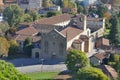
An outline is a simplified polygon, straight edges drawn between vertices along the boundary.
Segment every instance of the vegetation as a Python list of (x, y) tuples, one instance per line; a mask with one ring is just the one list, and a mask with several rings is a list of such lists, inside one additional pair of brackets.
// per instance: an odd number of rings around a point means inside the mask
[(27, 37), (24, 42), (23, 45), (24, 47), (23, 48), (24, 52), (30, 56), (31, 51), (32, 47), (32, 43), (30, 38), (28, 37)]
[(88, 58), (86, 57), (85, 53), (77, 50), (72, 50), (68, 52), (70, 53), (67, 55), (66, 63), (67, 67), (67, 68), (73, 72), (76, 72), (80, 69), (78, 68), (82, 68), (90, 65), (89, 62)]
[(79, 80), (110, 80), (100, 69), (91, 67), (85, 67), (83, 68), (78, 71), (77, 78)]
[[(119, 75), (120, 73), (120, 55), (118, 54), (111, 54), (109, 60), (108, 64), (112, 66), (118, 73)], [(119, 76), (120, 78), (120, 75)]]
[(12, 54), (17, 53), (19, 45), (18, 44), (16, 41), (17, 40), (10, 40), (9, 42), (10, 46), (9, 50), (9, 54)]
[(51, 0), (43, 0), (42, 5), (44, 7), (50, 7), (51, 5)]
[(24, 13), (22, 9), (16, 5), (14, 4), (15, 5), (11, 5), (7, 7), (6, 7), (3, 13), (4, 19), (5, 20), (7, 21), (10, 27), (17, 27), (19, 23), (23, 21), (23, 18), (22, 17)]
[(12, 64), (8, 63), (7, 63), (4, 61), (0, 60), (0, 80), (32, 80), (25, 75), (19, 73)]
[(9, 26), (7, 22), (1, 22), (0, 24), (0, 28), (4, 34), (8, 29), (9, 31)]
[(8, 55), (8, 53), (10, 45), (9, 43), (4, 37), (0, 37), (0, 56), (3, 55), (9, 56)]
[(111, 25), (112, 24), (111, 26), (110, 33), (109, 37), (112, 43), (116, 46), (120, 46), (120, 26), (119, 22), (120, 24), (120, 19), (118, 15), (113, 16), (110, 20)]
[(47, 17), (49, 17), (56, 16), (62, 14), (59, 12), (54, 11), (51, 11), (47, 12)]
[(33, 80), (54, 80), (55, 76), (57, 76), (58, 72), (34, 72), (36, 73), (25, 74), (28, 76)]

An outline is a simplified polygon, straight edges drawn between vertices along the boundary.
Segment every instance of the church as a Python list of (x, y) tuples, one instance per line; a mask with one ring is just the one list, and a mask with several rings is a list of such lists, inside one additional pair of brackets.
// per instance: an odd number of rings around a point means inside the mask
[[(96, 39), (102, 36), (103, 36), (105, 27), (105, 19), (99, 18), (95, 19), (87, 18), (86, 15), (81, 14), (72, 16), (71, 17), (67, 19), (70, 22), (66, 24), (66, 26), (59, 25), (61, 26), (59, 27), (55, 27), (53, 28), (49, 31), (45, 33), (42, 32), (41, 35), (41, 40), (39, 44), (40, 44), (40, 48), (33, 48), (32, 51), (32, 58), (40, 58), (49, 59), (53, 58), (62, 59), (62, 60), (66, 59), (66, 57), (68, 50), (75, 49), (80, 50), (86, 53), (87, 54), (91, 54), (91, 53), (95, 46)], [(55, 19), (57, 18), (53, 18), (52, 23), (57, 20), (63, 17), (61, 16), (62, 17)], [(46, 23), (50, 21), (48, 19), (48, 21)], [(64, 21), (63, 22), (65, 25)]]

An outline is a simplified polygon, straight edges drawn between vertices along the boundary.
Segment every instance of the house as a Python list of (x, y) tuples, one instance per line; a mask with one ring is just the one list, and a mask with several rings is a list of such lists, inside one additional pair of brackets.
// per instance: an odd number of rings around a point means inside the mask
[[(63, 18), (59, 16), (52, 17), (44, 20), (44, 19), (40, 21), (40, 24), (49, 24), (57, 26), (61, 26), (62, 27), (52, 29), (52, 30), (48, 32), (41, 35), (41, 48), (34, 48), (32, 51), (32, 57), (35, 58), (35, 56), (39, 54), (39, 58), (49, 59), (51, 58), (64, 59), (62, 60), (66, 59), (67, 51), (67, 50), (71, 49), (75, 49), (80, 50), (89, 54), (90, 54), (95, 46), (95, 43), (96, 39), (103, 35), (104, 31), (104, 23), (105, 23), (104, 19), (87, 19), (86, 15), (81, 14), (79, 15), (75, 15), (71, 17), (66, 17), (68, 16), (67, 14), (63, 14), (64, 17)], [(64, 21), (64, 25), (63, 23)], [(45, 27), (44, 25), (43, 27)], [(63, 24), (60, 24), (61, 23)]]
[(30, 26), (30, 27), (25, 28), (21, 30), (17, 31), (15, 36), (14, 39), (18, 42), (20, 51), (22, 51), (23, 47), (23, 46), (25, 39), (29, 37), (30, 38), (32, 43), (33, 43), (33, 46), (38, 48), (41, 46), (37, 43), (41, 43), (40, 42), (41, 37), (36, 35), (38, 34), (38, 32), (34, 27)]
[(96, 48), (100, 48), (105, 50), (106, 49), (110, 49), (110, 43), (108, 39), (101, 37), (97, 39), (95, 46)]
[(39, 10), (39, 9), (42, 5), (42, 0), (18, 0), (17, 2), (20, 7), (25, 10), (26, 9), (31, 9), (29, 10), (34, 9)]
[(51, 6), (50, 5), (49, 10), (56, 11), (60, 11), (60, 6)]
[(90, 63), (93, 65), (99, 65), (103, 63), (104, 63), (104, 59), (107, 58), (108, 59), (110, 55), (110, 54), (105, 52), (103, 53), (97, 53), (90, 57)]
[(98, 1), (96, 0), (83, 0), (83, 4), (86, 6), (89, 5), (94, 4)]
[(4, 4), (8, 5), (11, 4), (16, 4), (17, 2), (17, 0), (6, 0)]
[(118, 74), (115, 70), (115, 69), (108, 65), (100, 65), (96, 67), (99, 68), (112, 80), (118, 80)]

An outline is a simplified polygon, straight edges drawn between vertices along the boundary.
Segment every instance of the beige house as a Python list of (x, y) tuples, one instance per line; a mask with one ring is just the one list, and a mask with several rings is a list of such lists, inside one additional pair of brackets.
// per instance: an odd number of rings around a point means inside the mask
[[(60, 26), (62, 26), (56, 29), (57, 28), (55, 28), (49, 32), (47, 33), (42, 34), (41, 37), (41, 48), (36, 48), (38, 49), (34, 48), (32, 51), (32, 57), (35, 58), (39, 53), (39, 58), (49, 59), (50, 58), (65, 59), (67, 54), (67, 50), (71, 49), (75, 49), (80, 50), (82, 51), (90, 54), (95, 46), (95, 42), (98, 37), (103, 36), (104, 31), (104, 27), (105, 21), (104, 19), (96, 19), (96, 21), (92, 20), (94, 19), (89, 19), (88, 21), (88, 19), (85, 15), (82, 14), (78, 15), (72, 16), (70, 22), (69, 20), (67, 21), (66, 19), (66, 21), (68, 24), (67, 26), (63, 25), (64, 26), (58, 25)], [(51, 23), (54, 24), (48, 20), (49, 21), (45, 20), (47, 21), (43, 21), (43, 23), (47, 23), (49, 24)], [(54, 17), (54, 21), (61, 20), (60, 18), (55, 19)], [(94, 23), (91, 22), (94, 21)], [(67, 22), (69, 21), (69, 23)], [(62, 24), (62, 21), (61, 22)]]

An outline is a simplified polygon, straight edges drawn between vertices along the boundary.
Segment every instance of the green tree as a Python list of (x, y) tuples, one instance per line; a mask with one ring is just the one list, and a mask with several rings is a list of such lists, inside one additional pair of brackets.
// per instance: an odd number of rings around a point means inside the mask
[(51, 11), (47, 12), (47, 17), (49, 17), (56, 16), (62, 14), (59, 12), (54, 11)]
[(83, 68), (78, 71), (77, 78), (79, 80), (110, 80), (100, 69), (91, 67), (85, 67)]
[(51, 0), (43, 0), (42, 5), (44, 7), (50, 7), (51, 5)]
[(26, 75), (19, 73), (11, 63), (8, 63), (2, 60), (0, 60), (0, 80), (32, 80), (26, 76)]
[(30, 38), (28, 37), (27, 37), (24, 42), (23, 45), (25, 46), (23, 48), (24, 52), (30, 56), (31, 51), (32, 47), (32, 43)]
[(110, 56), (109, 60), (112, 62), (119, 62), (120, 60), (120, 55), (116, 54), (110, 54)]
[(97, 13), (99, 16), (100, 17), (104, 17), (104, 14), (109, 11), (108, 10), (104, 5), (98, 5), (97, 8)]
[(56, 0), (56, 2), (55, 3), (61, 7), (63, 7), (63, 3), (62, 0)]
[(0, 37), (0, 56), (3, 55), (9, 56), (8, 55), (8, 53), (10, 45), (9, 43), (4, 37)]
[(63, 8), (68, 8), (69, 6), (69, 0), (63, 0)]
[(109, 37), (112, 43), (116, 45), (114, 46), (120, 46), (120, 20), (119, 16), (116, 15), (112, 17), (110, 21), (110, 22), (112, 25), (111, 26), (110, 33)]
[(89, 60), (85, 54), (86, 53), (76, 50), (73, 50), (69, 51), (69, 52), (67, 56), (66, 62), (67, 68), (73, 72), (77, 72), (79, 68), (85, 67), (86, 66), (90, 66), (89, 61)]
[(27, 14), (24, 14), (23, 18), (24, 16), (24, 22), (32, 22), (33, 20), (33, 19), (30, 15), (26, 13)]
[(12, 54), (17, 53), (19, 46), (17, 42), (15, 41), (17, 40), (10, 40), (9, 42), (10, 46), (9, 50), (9, 54)]
[(9, 26), (7, 22), (1, 22), (0, 24), (0, 28), (4, 34), (8, 29), (9, 31)]
[(19, 23), (23, 21), (23, 16), (24, 12), (23, 11), (21, 8), (14, 4), (10, 5), (9, 6), (5, 8), (4, 13), (3, 11), (4, 20), (7, 21), (10, 27), (17, 27)]
[(32, 20), (32, 21), (39, 20), (40, 19), (40, 15), (35, 11), (30, 11), (27, 13), (31, 16)]
[(83, 8), (80, 4), (79, 6), (78, 4), (77, 13), (83, 13)]

